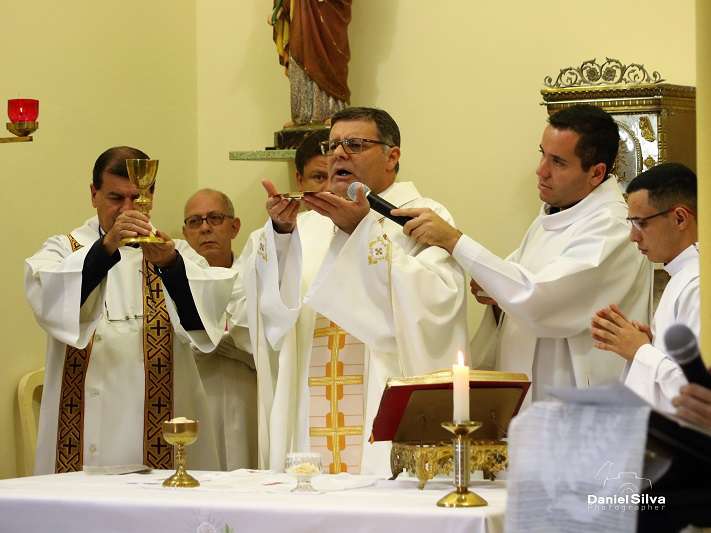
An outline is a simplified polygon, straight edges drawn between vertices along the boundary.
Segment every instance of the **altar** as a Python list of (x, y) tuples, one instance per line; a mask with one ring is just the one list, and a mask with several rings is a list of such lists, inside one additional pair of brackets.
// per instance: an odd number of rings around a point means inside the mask
[(355, 532), (396, 531), (450, 533), (497, 533), (503, 531), (506, 494), (505, 481), (472, 481), (471, 488), (487, 500), (487, 507), (452, 509), (437, 507), (436, 502), (451, 490), (451, 482), (433, 480), (421, 491), (415, 478), (403, 478), (392, 481), (368, 476), (324, 475), (314, 479), (314, 485), (320, 492), (316, 494), (290, 493), (295, 482), (286, 474), (241, 470), (233, 472), (192, 472), (202, 485), (193, 489), (165, 488), (160, 484), (171, 472), (157, 470), (147, 474), (89, 475), (82, 472), (0, 480), (0, 532), (23, 532), (50, 531), (54, 533), (125, 532), (139, 533), (172, 532), (209, 533), (338, 531), (342, 533)]

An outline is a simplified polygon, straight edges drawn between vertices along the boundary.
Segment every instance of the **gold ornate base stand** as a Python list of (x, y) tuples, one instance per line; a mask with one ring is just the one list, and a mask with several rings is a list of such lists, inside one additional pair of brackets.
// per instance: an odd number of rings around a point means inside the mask
[[(453, 457), (453, 449), (451, 441), (438, 441), (417, 443), (409, 442), (394, 442), (391, 453), (391, 469), (393, 476), (389, 479), (396, 479), (401, 472), (406, 471), (418, 477), (418, 489), (423, 489), (428, 481), (439, 475), (447, 475), (452, 471)], [(481, 471), (485, 479), (493, 481), (498, 473), (506, 469), (508, 462), (507, 446), (505, 442), (493, 440), (469, 440), (470, 458), (469, 463), (470, 473)]]
[(468, 487), (470, 479), (469, 461), (470, 457), (469, 445), (470, 434), (481, 426), (480, 422), (469, 421), (460, 423), (446, 422), (442, 423), (442, 427), (454, 434), (453, 443), (453, 479), (455, 490), (440, 499), (436, 504), (441, 507), (468, 507), (487, 506), (488, 502), (475, 493), (469, 491)]

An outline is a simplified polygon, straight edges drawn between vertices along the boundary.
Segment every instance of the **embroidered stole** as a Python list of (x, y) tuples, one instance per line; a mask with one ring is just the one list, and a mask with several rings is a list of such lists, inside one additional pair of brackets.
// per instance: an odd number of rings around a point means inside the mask
[(364, 344), (350, 335), (333, 322), (319, 314), (317, 314), (308, 378), (310, 401), (309, 424), (310, 447), (312, 451), (321, 453), (324, 467), (328, 467), (328, 473), (338, 473), (342, 472), (359, 473), (361, 464), (364, 417)]
[[(172, 448), (162, 440), (162, 422), (172, 417), (173, 403), (172, 397), (173, 383), (172, 330), (159, 277), (153, 264), (143, 259), (143, 336), (145, 387), (144, 412), (144, 464), (156, 468), (171, 469), (173, 465)], [(94, 339), (93, 335), (85, 349), (66, 346), (60, 397), (57, 438), (55, 472), (60, 473), (82, 470), (83, 464), (83, 441), (85, 380)], [(73, 253), (82, 247), (72, 236), (68, 235)]]

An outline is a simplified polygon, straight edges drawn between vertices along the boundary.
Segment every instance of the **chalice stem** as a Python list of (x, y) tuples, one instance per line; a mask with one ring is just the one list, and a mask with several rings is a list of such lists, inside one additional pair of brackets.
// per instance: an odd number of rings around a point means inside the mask
[(179, 475), (185, 472), (185, 445), (179, 442), (176, 446), (176, 458), (175, 463), (176, 461), (177, 472)]

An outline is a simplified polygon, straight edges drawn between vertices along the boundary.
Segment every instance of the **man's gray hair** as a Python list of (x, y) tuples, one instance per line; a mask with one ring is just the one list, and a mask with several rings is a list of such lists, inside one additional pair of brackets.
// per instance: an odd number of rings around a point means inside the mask
[(201, 194), (213, 194), (219, 196), (223, 204), (224, 208), (224, 214), (234, 217), (235, 215), (235, 209), (232, 201), (226, 194), (221, 191), (209, 188), (204, 188), (197, 191), (187, 199), (185, 207), (197, 196)]

